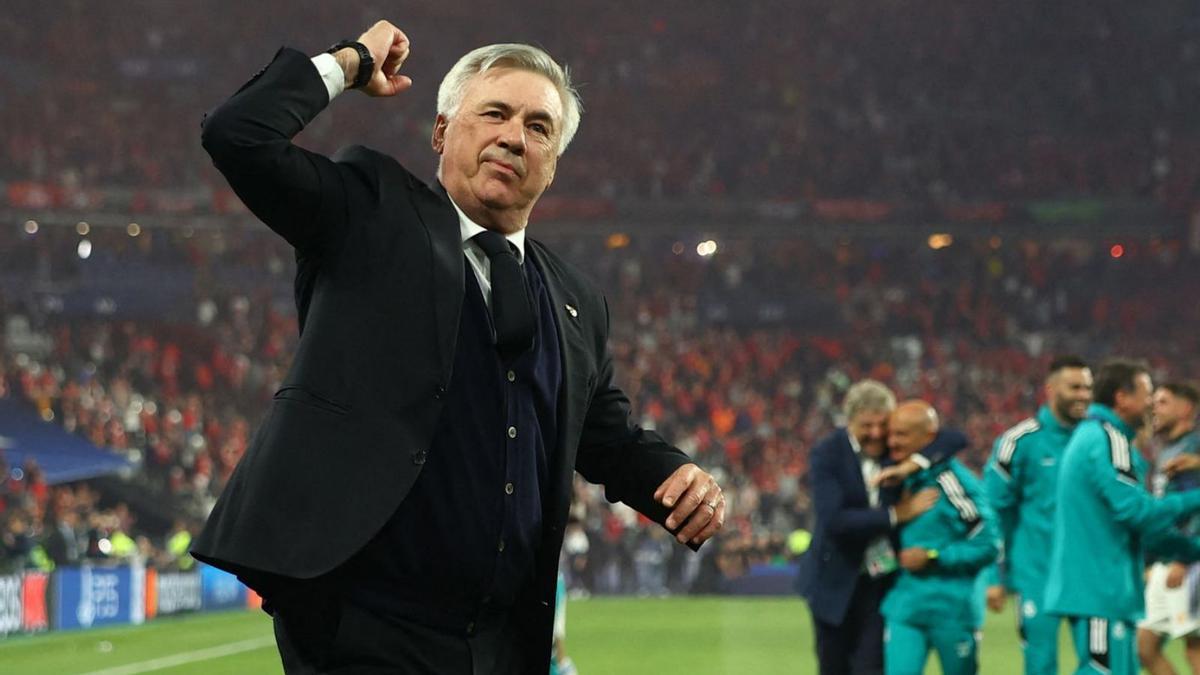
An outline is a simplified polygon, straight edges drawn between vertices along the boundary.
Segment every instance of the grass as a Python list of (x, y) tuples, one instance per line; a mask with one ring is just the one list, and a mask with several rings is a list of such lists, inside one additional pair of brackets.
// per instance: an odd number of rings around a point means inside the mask
[[(729, 675), (816, 674), (809, 613), (800, 600), (792, 598), (745, 599), (711, 598), (635, 599), (629, 598), (598, 598), (569, 602), (567, 648), (583, 675), (647, 675), (685, 673), (692, 675)], [(0, 641), (0, 671), (6, 675), (33, 674), (71, 675), (126, 667), (117, 673), (153, 672), (172, 674), (273, 674), (283, 672), (272, 642), (270, 618), (259, 612), (232, 612), (159, 619), (142, 626), (11, 637)], [(981, 673), (1003, 675), (1020, 672), (1020, 653), (1011, 614), (989, 615), (982, 649)], [(246, 651), (184, 664), (161, 663), (153, 671), (129, 665), (232, 644), (240, 645)], [(1060, 672), (1069, 674), (1075, 664), (1063, 631)], [(1183, 674), (1179, 645), (1174, 642), (1168, 652)], [(940, 673), (934, 658), (926, 673)]]

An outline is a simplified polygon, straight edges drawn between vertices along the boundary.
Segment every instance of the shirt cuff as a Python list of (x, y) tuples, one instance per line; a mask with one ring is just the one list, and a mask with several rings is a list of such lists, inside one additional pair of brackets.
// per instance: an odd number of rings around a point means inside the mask
[(913, 453), (908, 459), (918, 465), (923, 470), (927, 469), (932, 465), (929, 459), (919, 453)]
[(897, 525), (897, 517), (896, 512), (894, 507), (888, 507), (887, 510), (891, 527), (895, 528)]
[(311, 58), (311, 60), (323, 81), (327, 91), (330, 103), (337, 96), (345, 90), (345, 74), (332, 54), (325, 53)]

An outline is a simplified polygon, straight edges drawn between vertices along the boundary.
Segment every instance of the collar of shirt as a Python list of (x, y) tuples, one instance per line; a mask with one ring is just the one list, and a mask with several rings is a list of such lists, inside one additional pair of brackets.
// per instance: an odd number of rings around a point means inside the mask
[(1061, 422), (1048, 405), (1042, 405), (1037, 412), (1037, 418), (1044, 428), (1056, 431), (1060, 434), (1069, 436), (1074, 430), (1074, 425), (1066, 425)]
[[(451, 198), (447, 195), (459, 217), (460, 231), (465, 250), (471, 238), (487, 229), (472, 221)], [(525, 232), (523, 228), (516, 232), (505, 235), (506, 239), (516, 247), (518, 261), (523, 263), (525, 251)], [(471, 244), (478, 248), (478, 244)]]
[(1120, 431), (1128, 439), (1132, 441), (1136, 435), (1136, 431), (1130, 427), (1126, 422), (1119, 417), (1111, 407), (1102, 404), (1092, 403), (1087, 411), (1090, 418), (1110, 423)]
[(855, 436), (847, 428), (846, 432), (851, 446), (856, 455), (857, 456), (862, 457), (862, 451), (861, 446), (859, 442)]

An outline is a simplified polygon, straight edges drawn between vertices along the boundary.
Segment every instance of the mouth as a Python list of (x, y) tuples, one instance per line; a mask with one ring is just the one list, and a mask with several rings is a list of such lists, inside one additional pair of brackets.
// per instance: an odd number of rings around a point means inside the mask
[(515, 177), (520, 177), (514, 166), (500, 160), (488, 159), (486, 162), (498, 168), (503, 172), (511, 175)]

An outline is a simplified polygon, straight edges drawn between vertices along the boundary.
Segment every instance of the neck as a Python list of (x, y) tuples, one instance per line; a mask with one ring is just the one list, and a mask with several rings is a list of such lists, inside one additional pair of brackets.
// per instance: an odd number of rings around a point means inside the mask
[(507, 235), (523, 230), (527, 227), (529, 210), (515, 211), (497, 211), (489, 209), (481, 204), (459, 204), (463, 211), (471, 221), (487, 229)]

